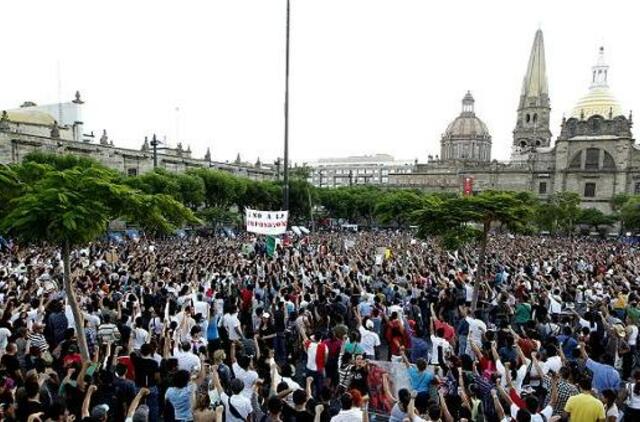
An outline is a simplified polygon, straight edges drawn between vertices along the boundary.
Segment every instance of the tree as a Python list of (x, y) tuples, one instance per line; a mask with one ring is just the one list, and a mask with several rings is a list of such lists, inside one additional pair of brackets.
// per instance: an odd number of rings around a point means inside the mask
[(620, 212), (620, 219), (624, 221), (624, 225), (625, 229), (630, 230), (636, 231), (640, 230), (640, 196), (633, 196), (621, 207)]
[(418, 224), (418, 235), (424, 237), (431, 235), (440, 237), (444, 248), (453, 249), (474, 240), (478, 240), (480, 248), (473, 298), (472, 309), (476, 310), (479, 294), (480, 284), (484, 281), (486, 254), (489, 232), (493, 223), (500, 223), (504, 225), (510, 230), (516, 232), (521, 231), (527, 227), (532, 211), (532, 205), (528, 198), (513, 192), (485, 191), (475, 196), (459, 197), (449, 199), (432, 196), (425, 199), (423, 208), (415, 212), (415, 218)]
[(105, 232), (111, 220), (122, 217), (135, 221), (140, 221), (142, 225), (156, 231), (169, 232), (184, 221), (198, 222), (190, 211), (168, 195), (147, 195), (122, 183), (120, 175), (97, 164), (58, 169), (46, 164), (46, 169), (41, 178), (27, 185), (20, 194), (11, 200), (11, 210), (0, 219), (0, 230), (5, 230), (16, 237), (26, 242), (47, 242), (58, 245), (61, 249), (63, 264), (63, 285), (74, 317), (79, 346), (83, 359), (89, 359), (82, 315), (75, 295), (74, 284), (71, 278), (70, 257), (72, 247), (91, 241)]
[(388, 193), (382, 197), (375, 207), (375, 213), (382, 224), (394, 223), (401, 227), (403, 227), (411, 221), (413, 217), (413, 213), (420, 208), (424, 203), (424, 197), (414, 191), (408, 190), (396, 190)]
[(610, 226), (614, 224), (617, 218), (613, 215), (608, 215), (597, 209), (593, 208), (587, 208), (581, 210), (578, 217), (577, 222), (588, 226), (594, 229), (594, 231), (599, 232), (602, 226)]
[(564, 231), (568, 234), (572, 235), (575, 230), (575, 224), (580, 214), (580, 210), (579, 206), (581, 201), (579, 194), (572, 192), (560, 192), (552, 195), (549, 200), (549, 204), (552, 208), (556, 216), (555, 226)]

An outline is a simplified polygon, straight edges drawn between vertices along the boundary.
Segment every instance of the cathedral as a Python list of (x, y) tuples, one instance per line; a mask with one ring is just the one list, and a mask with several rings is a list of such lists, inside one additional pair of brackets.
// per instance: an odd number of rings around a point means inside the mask
[(472, 191), (495, 190), (530, 191), (543, 199), (556, 192), (574, 192), (580, 195), (583, 207), (596, 208), (604, 212), (611, 212), (611, 198), (618, 193), (640, 194), (640, 147), (635, 144), (631, 130), (632, 124), (631, 112), (626, 116), (608, 87), (609, 70), (603, 47), (599, 49), (596, 63), (592, 68), (590, 87), (586, 95), (579, 100), (567, 118), (563, 117), (559, 134), (553, 145), (550, 124), (550, 96), (547, 80), (543, 34), (539, 29), (534, 39), (521, 89), (513, 135), (511, 157), (505, 164), (491, 159), (491, 137), (486, 125), (474, 112), (474, 99), (469, 91), (463, 98), (461, 112), (446, 129), (441, 139), (441, 155), (429, 159), (427, 163), (416, 163), (413, 173), (389, 174), (390, 185), (436, 192), (461, 192), (465, 184), (472, 184)]

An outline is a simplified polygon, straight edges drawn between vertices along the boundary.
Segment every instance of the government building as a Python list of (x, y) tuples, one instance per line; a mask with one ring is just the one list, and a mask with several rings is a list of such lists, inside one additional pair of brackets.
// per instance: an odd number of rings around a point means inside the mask
[(259, 160), (255, 164), (242, 162), (239, 155), (234, 162), (213, 162), (209, 148), (203, 158), (193, 158), (190, 148), (178, 143), (176, 147), (170, 148), (153, 137), (142, 140), (140, 150), (116, 147), (104, 129), (99, 137), (91, 133), (85, 133), (82, 117), (83, 100), (77, 91), (75, 97), (71, 102), (39, 106), (32, 102), (26, 102), (16, 109), (0, 111), (0, 164), (19, 163), (29, 152), (36, 151), (63, 154), (74, 154), (89, 157), (124, 174), (134, 176), (151, 170), (156, 167), (175, 172), (183, 172), (192, 168), (215, 168), (255, 180), (270, 180), (275, 178), (276, 173), (273, 167), (262, 165)]
[(412, 172), (389, 173), (389, 185), (438, 192), (462, 192), (464, 185), (471, 186), (473, 191), (496, 190), (531, 191), (543, 199), (556, 192), (576, 192), (582, 199), (582, 205), (610, 212), (610, 198), (619, 193), (640, 194), (640, 148), (635, 144), (631, 130), (632, 124), (631, 113), (626, 114), (609, 89), (609, 67), (606, 62), (604, 48), (599, 48), (597, 60), (591, 71), (591, 82), (588, 92), (562, 120), (560, 132), (553, 144), (550, 126), (550, 96), (547, 81), (543, 35), (538, 29), (534, 40), (522, 86), (513, 134), (511, 158), (507, 163), (501, 163), (491, 159), (492, 138), (484, 122), (474, 112), (474, 97), (468, 91), (462, 100), (461, 112), (446, 129), (440, 140), (440, 155), (423, 163), (417, 163)]

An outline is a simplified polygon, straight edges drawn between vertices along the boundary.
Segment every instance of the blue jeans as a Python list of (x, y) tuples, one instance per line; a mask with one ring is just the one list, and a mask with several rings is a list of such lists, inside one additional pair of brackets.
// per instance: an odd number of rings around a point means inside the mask
[(467, 343), (467, 336), (465, 335), (460, 335), (458, 338), (458, 352), (459, 356), (461, 356), (465, 354)]

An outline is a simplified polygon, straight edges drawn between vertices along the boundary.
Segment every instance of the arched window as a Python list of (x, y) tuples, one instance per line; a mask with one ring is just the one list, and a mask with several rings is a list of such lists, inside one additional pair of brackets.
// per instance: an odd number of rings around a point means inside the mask
[(536, 140), (535, 144), (537, 148), (538, 147), (542, 145), (541, 144), (540, 140)]
[(579, 151), (574, 157), (571, 161), (569, 167), (569, 169), (580, 169), (582, 165), (582, 151)]
[(537, 113), (534, 113), (533, 116), (533, 123), (535, 124), (537, 121)]
[(603, 150), (604, 155), (603, 160), (602, 169), (609, 170), (613, 170), (616, 168), (614, 159), (613, 158), (608, 152), (604, 151)]
[(585, 170), (598, 170), (600, 162), (600, 150), (596, 148), (588, 148), (586, 151), (585, 166)]
[(520, 146), (521, 148), (525, 148), (527, 146), (527, 142), (525, 140), (521, 140), (520, 142)]
[(527, 113), (525, 119), (526, 123), (529, 123), (531, 118), (530, 114)]

